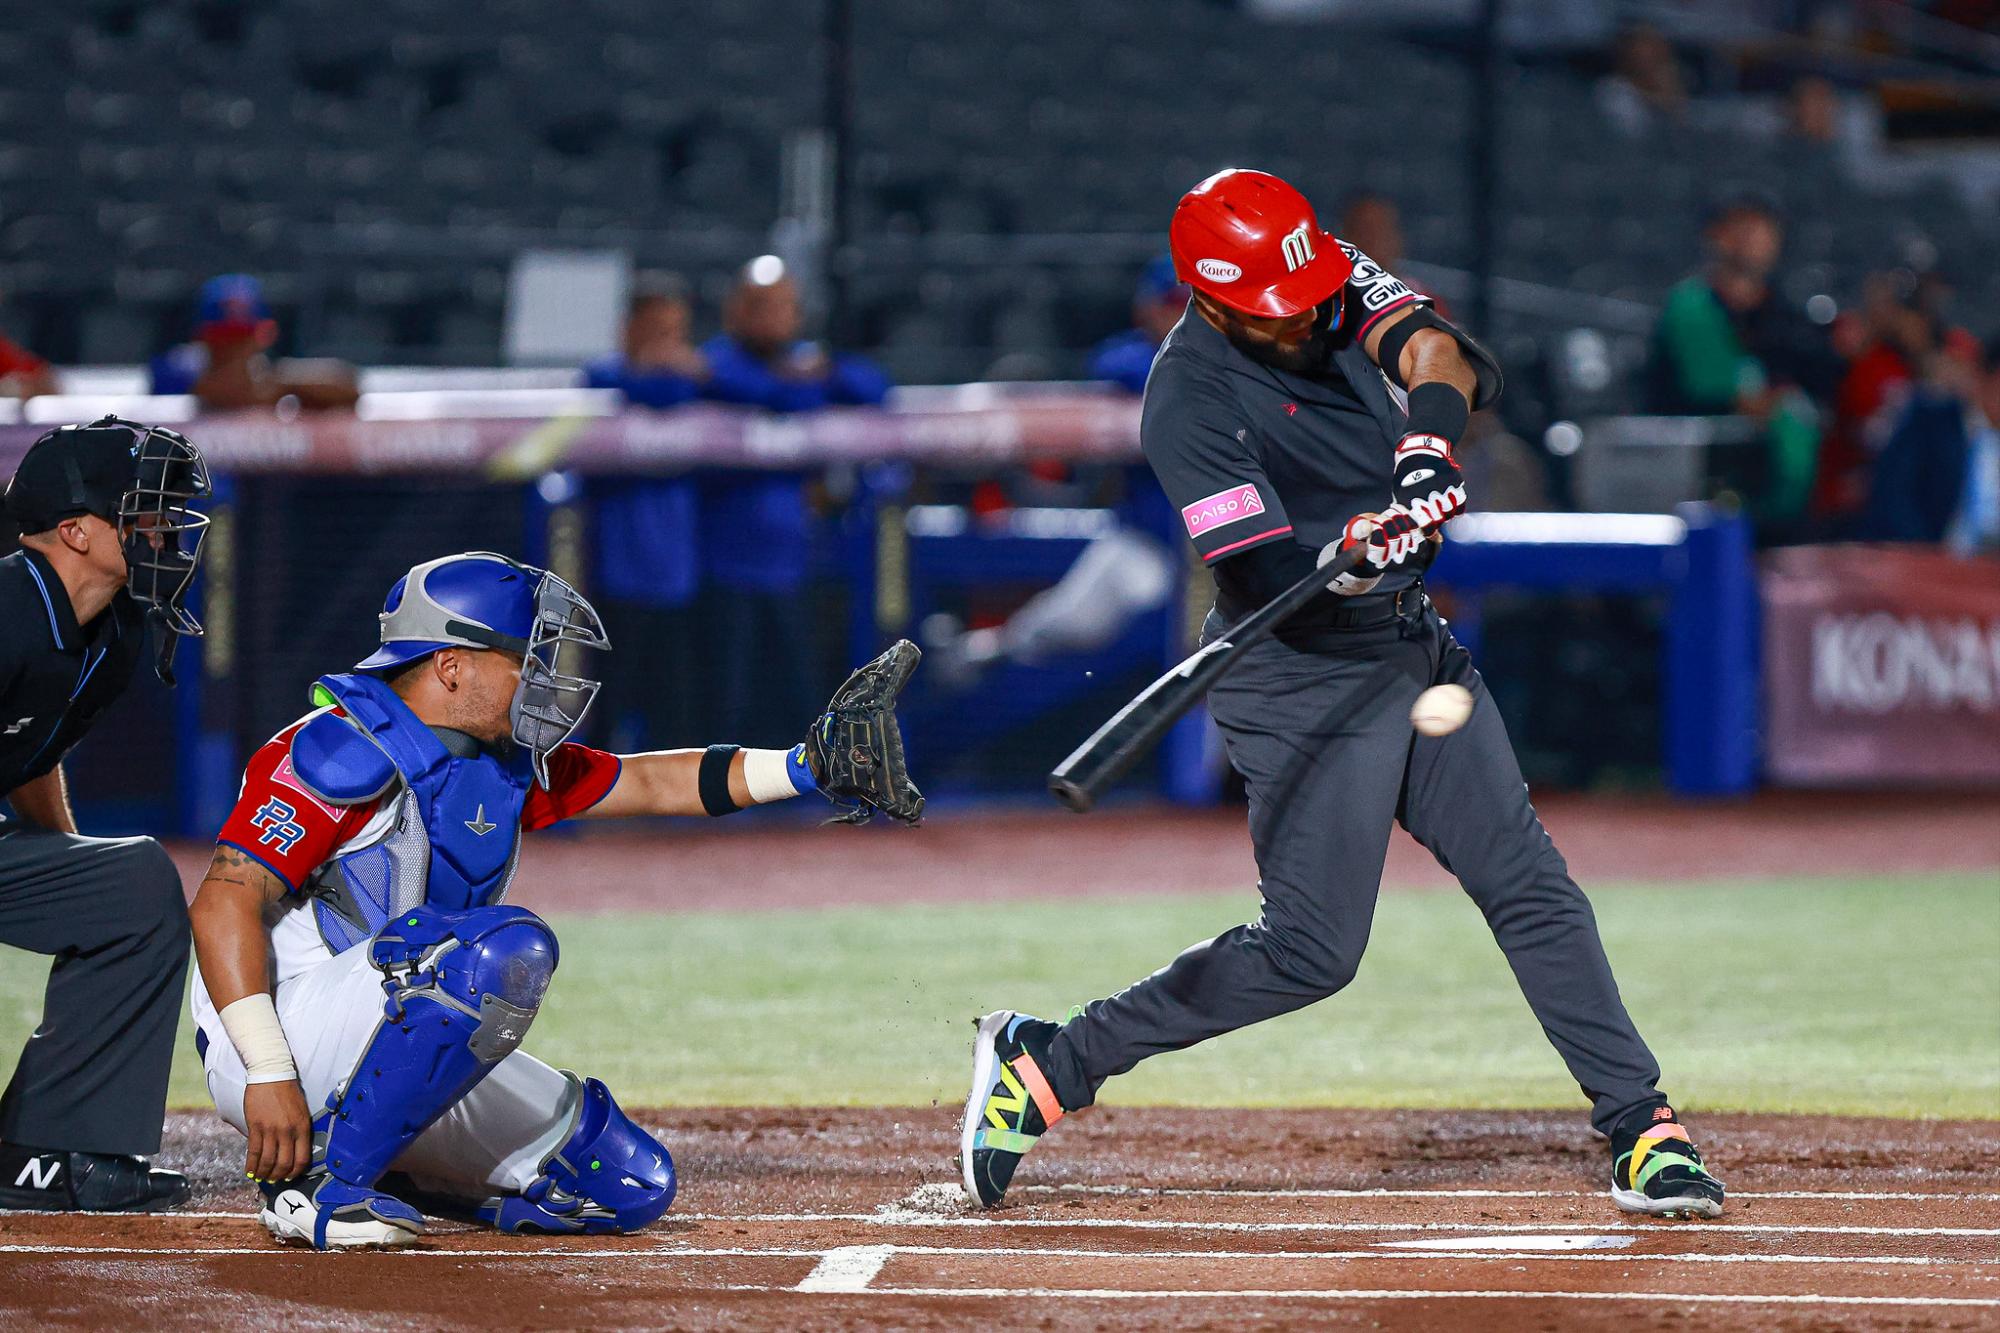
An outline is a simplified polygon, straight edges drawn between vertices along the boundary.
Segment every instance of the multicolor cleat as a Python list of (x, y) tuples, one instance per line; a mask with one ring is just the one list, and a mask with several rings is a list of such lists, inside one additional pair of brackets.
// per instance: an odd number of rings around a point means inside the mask
[(1700, 1154), (1670, 1107), (1659, 1106), (1629, 1120), (1611, 1133), (1612, 1167), (1612, 1199), (1621, 1210), (1656, 1216), (1719, 1217), (1723, 1209), (1725, 1186), (1704, 1166)]
[(974, 1050), (975, 1067), (961, 1134), (961, 1163), (967, 1196), (985, 1208), (999, 1205), (1023, 1156), (1064, 1112), (1044, 1072), (1049, 1044), (1059, 1025), (1009, 1011), (997, 1011), (978, 1020)]

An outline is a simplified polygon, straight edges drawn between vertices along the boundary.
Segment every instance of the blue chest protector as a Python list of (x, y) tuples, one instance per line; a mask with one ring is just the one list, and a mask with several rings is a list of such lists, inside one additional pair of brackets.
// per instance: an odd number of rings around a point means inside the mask
[(381, 839), (326, 863), (310, 881), (318, 927), (328, 946), (338, 953), (375, 935), (388, 920), (423, 903), (448, 913), (495, 904), (503, 897), (517, 860), (523, 807), (533, 781), (530, 755), (523, 749), (503, 760), (485, 752), (458, 755), (383, 682), (361, 673), (323, 676), (314, 688), (314, 702), (338, 704), (347, 717), (322, 712), (294, 733), (291, 756), (294, 772), (315, 795), (332, 805), (360, 805), (392, 791), (394, 827)]

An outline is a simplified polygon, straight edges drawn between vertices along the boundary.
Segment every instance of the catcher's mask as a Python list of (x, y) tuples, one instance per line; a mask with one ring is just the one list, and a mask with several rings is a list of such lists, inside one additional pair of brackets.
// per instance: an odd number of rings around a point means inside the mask
[(190, 507), (212, 491), (201, 450), (177, 432), (108, 415), (86, 425), (63, 426), (47, 432), (27, 451), (5, 496), (8, 514), (23, 532), (44, 532), (66, 519), (90, 513), (116, 526), (127, 569), (127, 592), (146, 609), (156, 633), (156, 670), (164, 681), (173, 684), (172, 659), (178, 635), (200, 636), (203, 627), (182, 603), (196, 573), (209, 518)]
[(398, 669), (448, 646), (499, 649), (521, 655), (521, 676), (508, 712), (513, 740), (530, 751), (536, 777), (545, 786), (549, 785), (548, 756), (575, 732), (601, 685), (586, 669), (582, 649), (610, 650), (598, 612), (572, 586), (555, 574), (490, 552), (471, 552), (431, 561), (412, 568), (392, 589), (381, 617), (382, 646), (355, 669), (376, 672)]

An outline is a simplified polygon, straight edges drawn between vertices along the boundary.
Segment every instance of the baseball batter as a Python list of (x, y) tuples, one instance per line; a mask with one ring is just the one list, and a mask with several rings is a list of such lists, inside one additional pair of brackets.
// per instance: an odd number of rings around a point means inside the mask
[(198, 969), (192, 1000), (207, 1083), (220, 1114), (248, 1138), (247, 1169), (265, 1194), (261, 1221), (276, 1238), (326, 1248), (409, 1244), (425, 1231), (419, 1207), (514, 1232), (629, 1232), (658, 1219), (672, 1203), (677, 1181), (668, 1149), (625, 1115), (602, 1081), (556, 1070), (518, 1049), (557, 966), (557, 939), (534, 913), (504, 904), (524, 832), (578, 817), (720, 814), (818, 789), (860, 823), (876, 808), (915, 824), (924, 802), (905, 774), (892, 703), (918, 657), (904, 642), (853, 675), (802, 744), (784, 752), (723, 746), (618, 757), (569, 741), (599, 687), (583, 659), (610, 646), (594, 608), (556, 575), (487, 552), (420, 563), (391, 589), (381, 620), (381, 648), (349, 672), (322, 677), (313, 688), (314, 710), (255, 753), (192, 910)]
[[(1091, 1105), (1102, 1082), (1139, 1062), (1305, 1006), (1340, 991), (1354, 976), (1366, 943), (1392, 823), (1399, 822), (1455, 876), (1485, 916), (1532, 1010), (1592, 1105), (1592, 1124), (1611, 1140), (1613, 1200), (1629, 1212), (1719, 1215), (1724, 1195), (1658, 1087), (1659, 1068), (1622, 1005), (1588, 904), (1533, 810), (1505, 731), (1477, 671), (1425, 597), (1421, 574), (1436, 546), (1428, 538), (1467, 503), (1453, 449), (1473, 411), (1497, 398), (1502, 380), (1493, 358), (1398, 279), (1319, 227), (1309, 203), (1282, 179), (1233, 169), (1206, 179), (1180, 200), (1169, 231), (1175, 264), (1195, 295), (1152, 366), (1142, 417), (1142, 448), (1218, 584), (1208, 641), (1343, 548), (1362, 544), (1365, 559), (1219, 681), (1208, 700), (1233, 765), (1245, 778), (1264, 910), (1258, 919), (1196, 945), (1118, 994), (1089, 1004), (1061, 1025), (1005, 1010), (980, 1020), (960, 1151), (966, 1191), (982, 1205), (999, 1204), (1023, 1156), (1062, 1115)], [(1434, 737), (1412, 732), (1412, 704), (1438, 684), (1462, 685), (1474, 702), (1464, 724)]]

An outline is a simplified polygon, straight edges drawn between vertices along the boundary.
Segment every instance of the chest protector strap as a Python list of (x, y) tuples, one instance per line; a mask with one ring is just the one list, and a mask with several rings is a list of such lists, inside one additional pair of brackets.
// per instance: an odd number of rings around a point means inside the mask
[(316, 704), (338, 704), (351, 727), (392, 765), (401, 790), (391, 790), (394, 824), (381, 839), (345, 854), (315, 877), (319, 927), (328, 944), (338, 952), (375, 934), (387, 920), (424, 902), (448, 912), (497, 904), (505, 894), (518, 854), (522, 810), (534, 777), (525, 751), (503, 759), (483, 751), (464, 757), (453, 752), (384, 682), (360, 673), (321, 677), (313, 689)]

